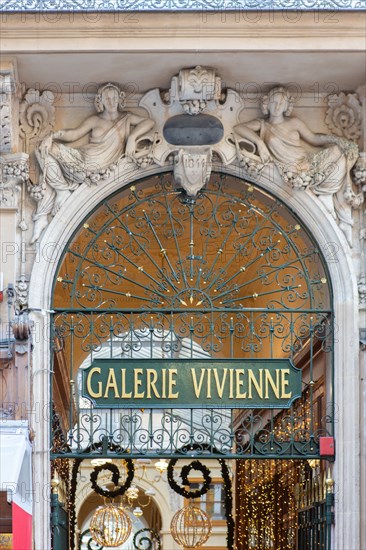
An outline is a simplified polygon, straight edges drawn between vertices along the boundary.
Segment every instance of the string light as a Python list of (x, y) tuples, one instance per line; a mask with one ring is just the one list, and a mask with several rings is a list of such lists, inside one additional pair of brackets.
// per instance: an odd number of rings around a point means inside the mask
[(177, 511), (174, 515), (171, 522), (170, 528), (172, 536), (177, 543), (184, 548), (195, 548), (203, 545), (208, 539), (211, 533), (212, 527), (211, 522), (207, 514), (199, 508), (194, 506), (192, 501), (190, 501), (189, 505)]

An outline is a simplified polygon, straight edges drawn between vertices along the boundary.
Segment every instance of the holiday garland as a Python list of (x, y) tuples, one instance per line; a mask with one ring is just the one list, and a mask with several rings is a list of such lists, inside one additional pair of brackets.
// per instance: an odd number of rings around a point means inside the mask
[(223, 481), (224, 491), (225, 496), (224, 501), (225, 515), (227, 523), (227, 546), (228, 550), (233, 550), (234, 546), (234, 540), (235, 524), (234, 519), (232, 514), (233, 504), (232, 487), (232, 483), (228, 467), (225, 460), (220, 458), (218, 461), (221, 467), (221, 473)]
[[(141, 543), (147, 543), (147, 546), (142, 546), (146, 550), (152, 550), (153, 540), (157, 541), (157, 550), (161, 550), (161, 543), (159, 534), (154, 530), (150, 528), (143, 528), (135, 533), (133, 540), (133, 544), (136, 550), (141, 550)], [(146, 537), (148, 536), (141, 537), (139, 541), (137, 541), (138, 536), (144, 533), (151, 533), (151, 538)]]
[(204, 480), (202, 487), (194, 491), (189, 491), (177, 484), (173, 477), (174, 467), (178, 459), (170, 459), (167, 470), (167, 477), (170, 487), (177, 493), (187, 499), (195, 499), (207, 493), (210, 487), (212, 480), (210, 474), (210, 470), (198, 460), (193, 461), (189, 464), (184, 466), (181, 470), (180, 476), (184, 485), (189, 485), (190, 483), (188, 477), (192, 469), (199, 471), (202, 473)]
[[(102, 546), (97, 545), (97, 544), (93, 539), (91, 535), (91, 530), (87, 529), (80, 534), (79, 539), (79, 550), (81, 550), (81, 548), (83, 544), (87, 544), (87, 550), (103, 550), (104, 547)], [(94, 547), (91, 546), (92, 542)], [(85, 536), (86, 540), (83, 540)]]
[[(75, 550), (75, 536), (76, 514), (75, 504), (77, 485), (77, 477), (80, 465), (84, 458), (78, 458), (74, 460), (71, 476), (70, 485), (70, 494), (68, 502), (69, 522), (70, 526), (69, 533), (69, 546), (70, 550)], [(127, 466), (127, 472), (128, 472), (125, 484), (117, 490), (121, 491), (123, 492), (118, 492), (119, 495), (124, 494), (128, 488), (130, 486), (134, 476), (134, 467), (132, 459), (125, 459)], [(85, 449), (85, 454), (89, 453), (94, 450), (98, 449), (103, 446), (103, 442), (94, 444)], [(110, 445), (109, 448), (113, 451), (118, 451), (121, 449), (115, 445)], [(118, 484), (119, 475), (117, 478), (113, 477), (112, 478), (113, 483), (115, 478)], [(109, 494), (103, 496), (110, 497), (109, 491), (105, 491)], [(97, 484), (96, 487), (103, 491)], [(107, 464), (102, 467), (105, 468)], [(96, 475), (97, 478), (99, 471)]]
[[(188, 477), (191, 470), (199, 470), (203, 474), (204, 480), (203, 486), (199, 489), (195, 491), (188, 491), (177, 484), (173, 477), (174, 467), (178, 459), (171, 459), (168, 466), (167, 475), (169, 484), (174, 491), (186, 498), (193, 499), (206, 494), (211, 483), (210, 470), (198, 460), (193, 461), (189, 464), (183, 467), (180, 475), (184, 484), (189, 485)], [(225, 516), (227, 524), (227, 550), (234, 550), (234, 544), (235, 522), (232, 514), (233, 510), (232, 481), (231, 481), (229, 469), (224, 458), (218, 458), (221, 468), (221, 475), (223, 480), (224, 494), (224, 502)], [(186, 453), (193, 450), (209, 450), (218, 454), (218, 451), (208, 444), (195, 444), (181, 448), (182, 452)]]
[(69, 531), (69, 542), (70, 550), (74, 550), (75, 546), (75, 535), (76, 515), (75, 500), (76, 496), (77, 484), (77, 476), (80, 464), (84, 459), (76, 458), (73, 464), (70, 485), (70, 494), (68, 503), (69, 521), (70, 528)]
[[(109, 463), (99, 466), (95, 467), (93, 471), (90, 476), (91, 485), (93, 490), (97, 493), (104, 497), (113, 498), (124, 495), (127, 490), (131, 485), (134, 475), (134, 465), (132, 459), (125, 459), (127, 467), (127, 476), (124, 484), (119, 487), (118, 486), (118, 482), (120, 478), (120, 472), (118, 467), (114, 464), (109, 464)], [(112, 481), (114, 485), (118, 488), (114, 490), (110, 490), (101, 488), (97, 483), (97, 479), (100, 472), (105, 470), (109, 470), (112, 474)]]

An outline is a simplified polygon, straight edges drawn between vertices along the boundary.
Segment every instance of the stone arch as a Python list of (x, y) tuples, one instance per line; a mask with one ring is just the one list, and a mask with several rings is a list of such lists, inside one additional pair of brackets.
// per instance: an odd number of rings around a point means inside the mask
[[(352, 269), (348, 245), (343, 234), (318, 200), (309, 193), (285, 188), (277, 176), (272, 179), (262, 177), (253, 182), (284, 202), (300, 218), (323, 252), (328, 266), (334, 293), (334, 308), (336, 328), (342, 335), (341, 339), (336, 338), (334, 355), (335, 377), (335, 400), (338, 412), (338, 421), (336, 425), (336, 437), (338, 454), (333, 473), (336, 482), (337, 498), (343, 505), (336, 508), (336, 517), (334, 543), (335, 550), (359, 547), (359, 524), (360, 504), (353, 496), (358, 494), (360, 466), (359, 460), (358, 371), (358, 299), (356, 279)], [(33, 268), (30, 285), (29, 304), (35, 324), (35, 341), (33, 365), (33, 397), (34, 411), (43, 411), (47, 404), (49, 379), (50, 349), (48, 340), (49, 328), (49, 313), (52, 295), (52, 286), (62, 250), (79, 224), (102, 200), (126, 185), (145, 177), (165, 172), (160, 167), (126, 172), (124, 177), (111, 181), (108, 185), (95, 187), (87, 193), (84, 185), (79, 188), (56, 215), (49, 225), (38, 245), (38, 257)], [(38, 419), (34, 461), (35, 470), (43, 474), (43, 484), (49, 483), (49, 425), (47, 415), (41, 415)], [(48, 521), (35, 525), (35, 543), (38, 548), (50, 547), (50, 534)], [(42, 499), (36, 499), (35, 517), (49, 517), (49, 504)], [(244, 174), (234, 165), (220, 171), (244, 179)], [(329, 250), (329, 243), (335, 246)], [(245, 179), (251, 181), (245, 173)]]

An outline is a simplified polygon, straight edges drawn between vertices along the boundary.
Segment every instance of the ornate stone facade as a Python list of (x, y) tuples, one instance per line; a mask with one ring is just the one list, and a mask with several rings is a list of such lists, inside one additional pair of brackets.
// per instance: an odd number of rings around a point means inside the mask
[[(363, 360), (359, 358), (358, 335), (365, 323), (365, 278), (362, 252), (365, 221), (365, 146), (361, 130), (362, 101), (353, 84), (342, 86), (327, 104), (323, 101), (330, 93), (314, 100), (308, 60), (301, 57), (308, 90), (294, 105), (294, 112), (279, 121), (260, 112), (261, 99), (273, 98), (278, 80), (283, 82), (283, 93), (287, 97), (289, 74), (277, 60), (278, 75), (263, 73), (256, 100), (245, 92), (254, 79), (238, 65), (237, 75), (224, 83), (225, 59), (216, 54), (204, 62), (188, 23), (183, 29), (179, 31), (197, 58), (186, 62), (182, 53), (177, 54), (178, 60), (155, 74), (145, 63), (136, 82), (137, 94), (121, 108), (107, 108), (115, 117), (111, 141), (118, 151), (104, 164), (110, 145), (105, 147), (102, 166), (84, 172), (82, 154), (95, 140), (103, 143), (103, 136), (96, 131), (100, 121), (106, 127), (110, 121), (95, 112), (92, 102), (84, 98), (81, 81), (76, 99), (64, 90), (59, 95), (39, 74), (41, 63), (27, 66), (26, 86), (6, 87), (8, 69), (2, 71), (1, 122), (4, 131), (1, 144), (0, 210), (10, 218), (14, 232), (4, 270), (7, 283), (15, 283), (18, 311), (28, 310), (35, 323), (34, 348), (32, 355), (34, 400), (39, 408), (48, 406), (50, 347), (44, 336), (48, 329), (53, 277), (64, 244), (71, 239), (81, 219), (87, 216), (107, 197), (145, 176), (170, 171), (174, 174), (177, 188), (192, 196), (199, 195), (212, 170), (234, 174), (255, 183), (287, 204), (317, 241), (328, 263), (334, 296), (334, 308), (339, 330), (335, 356), (336, 405), (341, 412), (336, 428), (338, 446), (334, 474), (339, 492), (335, 510), (334, 549), (362, 548), (362, 521), (360, 480), (364, 484), (365, 474), (360, 459), (360, 434), (362, 430), (362, 393), (360, 389)], [(254, 30), (252, 23), (246, 22), (245, 29), (233, 23), (228, 31), (218, 13), (219, 42), (202, 23), (202, 49), (231, 48), (236, 36), (249, 48)], [(49, 482), (49, 422), (42, 417), (35, 422), (34, 461), (45, 485)], [(35, 548), (50, 548), (49, 507), (44, 498), (35, 502), (35, 512), (42, 521), (35, 524)], [(59, 32), (65, 44), (75, 30), (66, 24), (60, 31), (52, 22), (43, 34), (35, 24), (23, 29), (22, 41), (35, 35), (37, 56), (39, 46)], [(309, 164), (290, 171), (268, 136), (272, 129), (280, 131), (284, 155), (290, 163), (293, 147), (298, 148)], [(121, 74), (124, 64), (116, 62), (111, 53), (110, 67), (100, 65), (100, 82), (93, 83), (93, 91), (108, 80), (126, 82)], [(147, 24), (143, 31), (144, 38), (133, 28), (128, 37), (146, 50), (159, 34)], [(325, 159), (330, 152), (342, 169), (332, 181), (324, 171)], [(60, 76), (60, 82), (77, 80), (71, 59), (80, 60), (74, 50), (61, 67), (70, 77)], [(306, 26), (302, 20), (285, 28), (286, 41), (291, 44)], [(283, 28), (267, 24), (274, 51), (283, 36)], [(174, 137), (183, 127), (201, 143), (177, 141)], [(339, 25), (330, 30), (324, 25), (324, 33), (336, 48)], [(93, 42), (101, 31), (97, 24), (89, 28), (85, 41)], [(52, 177), (52, 161), (63, 177), (61, 187)], [(16, 50), (15, 32), (10, 25), (6, 30), (12, 49)], [(125, 40), (124, 29), (112, 30), (116, 33), (109, 40)], [(176, 38), (168, 24), (164, 24), (173, 50)], [(214, 143), (204, 142), (207, 126), (216, 137)], [(6, 274), (15, 254), (15, 276)], [(85, 133), (81, 136), (71, 133), (84, 124)], [(126, 117), (130, 117), (128, 129), (119, 129)], [(315, 33), (317, 28), (312, 18), (309, 33)], [(255, 64), (257, 54), (245, 52), (245, 59), (252, 56)], [(349, 41), (357, 39), (353, 24)], [(254, 134), (241, 135), (248, 127)], [(93, 75), (98, 74), (93, 56)], [(329, 132), (323, 125), (327, 116)], [(23, 91), (19, 108), (19, 89)], [(118, 94), (125, 90), (118, 84)], [(205, 67), (205, 62), (216, 67)]]

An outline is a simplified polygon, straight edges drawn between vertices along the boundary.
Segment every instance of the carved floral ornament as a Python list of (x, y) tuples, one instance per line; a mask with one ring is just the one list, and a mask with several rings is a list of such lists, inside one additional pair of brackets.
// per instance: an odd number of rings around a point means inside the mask
[[(235, 166), (240, 168), (244, 175), (252, 179), (270, 181), (275, 185), (284, 185), (316, 196), (344, 232), (350, 245), (353, 221), (352, 208), (358, 208), (363, 201), (363, 193), (356, 193), (351, 178), (351, 172), (362, 192), (363, 167), (356, 143), (344, 137), (344, 126), (350, 135), (357, 136), (359, 121), (348, 127), (343, 116), (343, 107), (328, 112), (327, 117), (343, 121), (343, 135), (313, 133), (303, 121), (292, 114), (293, 101), (285, 87), (275, 87), (262, 100), (263, 115), (247, 122), (240, 121), (247, 119), (244, 101), (233, 89), (222, 90), (221, 80), (213, 69), (198, 66), (192, 69), (183, 69), (172, 80), (169, 91), (151, 90), (144, 94), (139, 103), (147, 115), (137, 115), (124, 107), (124, 94), (116, 84), (108, 83), (99, 87), (95, 103), (97, 114), (88, 117), (78, 128), (49, 132), (54, 123), (53, 97), (45, 92), (37, 97), (32, 90), (25, 96), (21, 110), (21, 130), (34, 141), (39, 174), (38, 181), (29, 186), (30, 193), (37, 204), (32, 242), (37, 240), (48, 223), (78, 187), (85, 183), (85, 190), (94, 185), (106, 185), (128, 172), (135, 180), (140, 170), (152, 166), (172, 168), (177, 186), (191, 197), (195, 197), (209, 179), (213, 162), (223, 166)], [(90, 142), (80, 147), (69, 145), (87, 135)], [(356, 105), (352, 93), (342, 99), (342, 104)]]
[(328, 127), (333, 134), (344, 137), (355, 142), (357, 142), (361, 135), (362, 131), (362, 107), (357, 94), (346, 94), (342, 92), (339, 94), (333, 94), (328, 97), (328, 109), (326, 113), (325, 121)]

